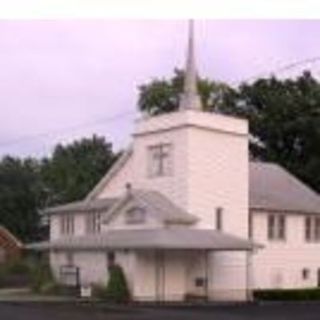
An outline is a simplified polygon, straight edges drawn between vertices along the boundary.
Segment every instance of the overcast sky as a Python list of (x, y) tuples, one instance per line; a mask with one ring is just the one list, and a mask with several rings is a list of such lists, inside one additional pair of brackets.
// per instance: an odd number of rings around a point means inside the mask
[[(89, 137), (94, 133), (105, 136), (107, 140), (113, 142), (116, 149), (123, 148), (130, 140), (130, 134), (133, 129), (133, 121), (136, 117), (137, 85), (150, 81), (153, 77), (170, 77), (175, 66), (180, 68), (184, 65), (187, 25), (185, 21), (161, 21), (143, 20), (120, 21), (115, 20), (101, 21), (35, 21), (0, 21), (0, 156), (7, 154), (26, 156), (42, 156), (50, 153), (54, 145), (59, 142), (65, 143), (81, 137)], [(277, 69), (282, 66), (297, 61), (320, 56), (319, 36), (320, 32), (320, 21), (207, 21), (196, 21), (196, 50), (199, 73), (203, 76), (233, 84), (256, 75)], [(316, 74), (320, 67), (316, 64), (302, 66), (312, 68)]]

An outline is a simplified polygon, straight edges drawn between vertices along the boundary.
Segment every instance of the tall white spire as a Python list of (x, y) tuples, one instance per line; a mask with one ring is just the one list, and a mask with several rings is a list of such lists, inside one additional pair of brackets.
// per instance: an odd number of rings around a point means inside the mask
[(179, 110), (202, 110), (202, 104), (201, 99), (198, 93), (197, 84), (197, 74), (195, 61), (194, 38), (194, 25), (193, 20), (190, 20), (189, 23), (188, 46), (187, 51), (187, 57), (185, 70), (184, 83), (184, 87), (183, 92), (180, 97)]

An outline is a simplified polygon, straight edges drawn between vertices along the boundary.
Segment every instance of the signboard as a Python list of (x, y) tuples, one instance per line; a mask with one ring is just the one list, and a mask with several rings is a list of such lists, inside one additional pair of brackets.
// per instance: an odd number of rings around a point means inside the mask
[(65, 265), (67, 266), (61, 266), (60, 269), (60, 282), (67, 286), (71, 286), (78, 287), (79, 285), (80, 274), (79, 269), (78, 267), (70, 265)]

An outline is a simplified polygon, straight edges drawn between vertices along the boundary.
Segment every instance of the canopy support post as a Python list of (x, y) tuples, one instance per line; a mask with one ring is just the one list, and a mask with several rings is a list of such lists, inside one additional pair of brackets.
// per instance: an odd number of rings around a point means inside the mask
[(209, 250), (206, 249), (204, 252), (204, 257), (205, 267), (204, 265), (205, 271), (205, 284), (204, 282), (205, 288), (205, 300), (208, 301), (209, 299), (209, 259), (208, 254), (209, 256)]
[(247, 300), (249, 301), (253, 301), (252, 284), (252, 275), (253, 277), (252, 270), (252, 256), (253, 252), (251, 251), (247, 251), (246, 254), (246, 292)]

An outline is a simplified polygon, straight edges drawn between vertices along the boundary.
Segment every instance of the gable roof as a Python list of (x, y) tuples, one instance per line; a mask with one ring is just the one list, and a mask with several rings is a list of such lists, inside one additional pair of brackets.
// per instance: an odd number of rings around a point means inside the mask
[(104, 222), (107, 223), (112, 219), (113, 215), (117, 213), (126, 204), (131, 200), (136, 205), (146, 208), (148, 213), (153, 214), (156, 218), (165, 223), (178, 224), (191, 224), (197, 222), (198, 218), (188, 213), (176, 205), (166, 197), (159, 192), (147, 190), (132, 190), (130, 194), (126, 194), (120, 198), (106, 198), (90, 200), (86, 200), (74, 202), (64, 205), (57, 206), (45, 209), (44, 213), (49, 215), (54, 214), (77, 213), (95, 211), (105, 211)]
[(251, 209), (256, 209), (280, 211), (311, 213), (320, 213), (320, 198), (318, 194), (295, 177), (282, 167), (273, 163), (251, 162), (250, 165), (249, 204)]
[(0, 238), (4, 238), (9, 241), (16, 246), (21, 248), (23, 245), (8, 229), (1, 225), (0, 226)]
[(78, 213), (82, 212), (86, 212), (103, 210), (107, 210), (118, 200), (115, 198), (103, 198), (101, 199), (96, 199), (92, 201), (88, 201), (86, 200), (73, 202), (63, 205), (56, 206), (44, 209), (43, 212), (46, 214), (58, 214), (69, 213), (78, 212)]
[(105, 175), (93, 189), (87, 196), (85, 199), (89, 201), (95, 199), (102, 191), (109, 182), (123, 167), (125, 165), (132, 154), (133, 150), (132, 146), (128, 146), (130, 147), (124, 151), (124, 152)]
[[(273, 163), (259, 162), (250, 162), (249, 167), (249, 208), (253, 210), (263, 210), (289, 212), (320, 213), (320, 198), (318, 194), (279, 165)], [(116, 203), (118, 199), (105, 198), (101, 199), (96, 198), (113, 177), (117, 174), (130, 158), (133, 151), (132, 147), (129, 147), (97, 185), (88, 195), (85, 200), (51, 208), (44, 210), (45, 213), (74, 212), (81, 212), (100, 209), (107, 210)], [(169, 200), (160, 200), (161, 194), (156, 195), (153, 191), (141, 191), (139, 198), (143, 199), (157, 197), (155, 204), (158, 208), (159, 216), (163, 211), (159, 205), (160, 202), (164, 208)], [(171, 209), (173, 204), (170, 200), (171, 204)]]
[(95, 235), (86, 236), (61, 238), (50, 242), (43, 242), (31, 244), (26, 247), (29, 249), (39, 250), (56, 249), (76, 249), (80, 250), (115, 249), (145, 249), (188, 250), (251, 250), (261, 246), (245, 239), (210, 229), (178, 228), (161, 228), (157, 229), (133, 229), (111, 230), (107, 232)]
[(147, 190), (132, 190), (125, 195), (125, 196), (121, 198), (111, 207), (104, 220), (105, 223), (108, 223), (117, 212), (119, 212), (124, 205), (130, 202), (132, 202), (134, 206), (138, 206), (146, 209), (147, 213), (153, 214), (156, 218), (165, 223), (178, 224), (192, 224), (199, 220), (197, 217), (188, 213), (181, 208), (176, 205), (170, 200), (165, 196), (159, 192), (155, 191)]

